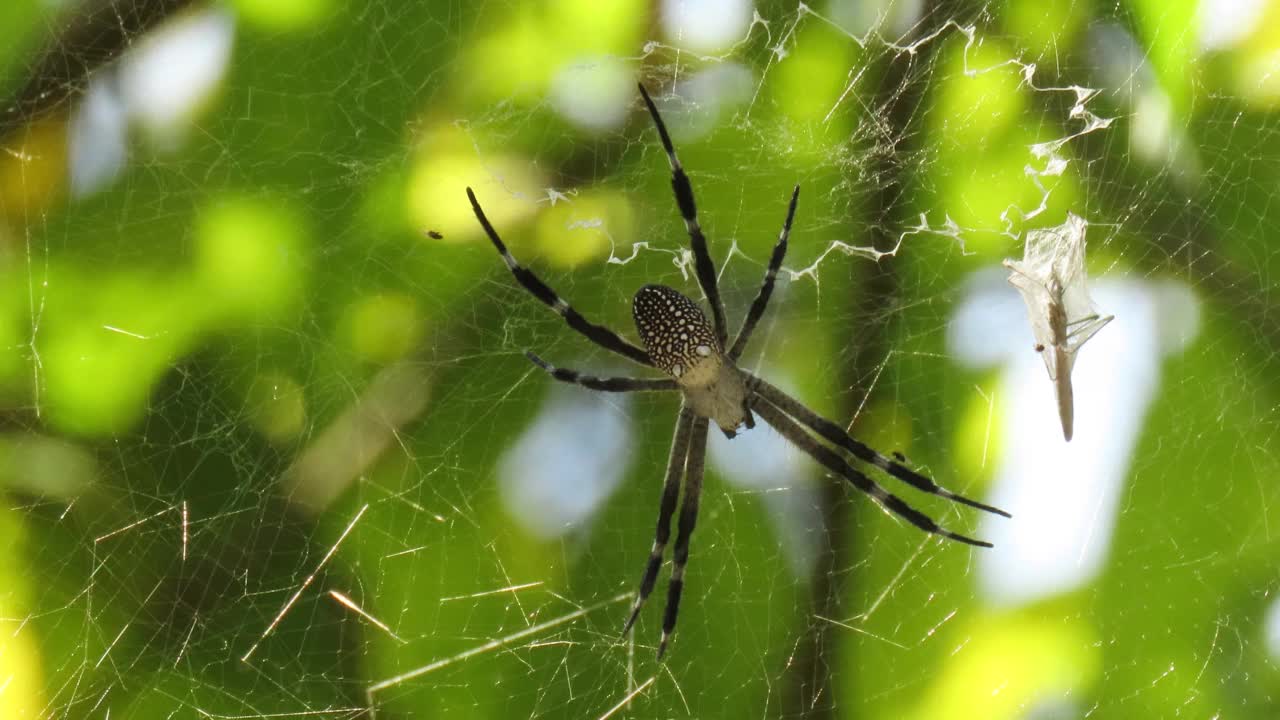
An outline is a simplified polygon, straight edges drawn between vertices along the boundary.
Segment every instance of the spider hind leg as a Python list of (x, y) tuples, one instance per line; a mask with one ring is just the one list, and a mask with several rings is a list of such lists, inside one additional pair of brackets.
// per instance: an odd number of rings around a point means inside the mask
[(672, 172), (671, 184), (676, 201), (690, 239), (691, 249), (694, 255), (696, 276), (712, 311), (716, 336), (723, 346), (728, 338), (724, 306), (719, 294), (715, 265), (710, 256), (705, 236), (700, 226), (692, 185), (678, 158), (669, 134), (661, 116), (642, 82), (639, 90), (657, 130)]

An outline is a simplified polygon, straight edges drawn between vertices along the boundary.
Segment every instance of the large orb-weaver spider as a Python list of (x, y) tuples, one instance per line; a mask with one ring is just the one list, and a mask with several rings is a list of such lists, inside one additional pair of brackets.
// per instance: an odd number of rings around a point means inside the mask
[(798, 200), (799, 185), (793, 190), (783, 228), (773, 251), (762, 285), (729, 349), (725, 311), (719, 295), (715, 268), (698, 221), (693, 191), (656, 106), (641, 83), (639, 90), (655, 125), (671, 167), (673, 192), (690, 238), (697, 278), (712, 312), (712, 325), (694, 301), (670, 287), (650, 284), (640, 288), (633, 299), (633, 314), (644, 350), (603, 326), (590, 322), (512, 256), (484, 214), (471, 188), (466, 191), (476, 217), (516, 280), (535, 297), (561, 315), (569, 326), (596, 344), (644, 366), (656, 368), (669, 376), (664, 379), (589, 376), (568, 368), (555, 367), (529, 351), (528, 359), (558, 380), (605, 392), (678, 391), (683, 395), (663, 486), (654, 543), (623, 634), (629, 632), (655, 584), (671, 529), (682, 477), (684, 488), (658, 658), (663, 656), (676, 624), (690, 542), (698, 511), (709, 422), (714, 420), (726, 437), (733, 438), (740, 427), (754, 428), (753, 411), (793, 445), (898, 516), (922, 530), (973, 546), (992, 547), (989, 543), (946, 530), (858, 470), (807, 431), (917, 489), (1008, 518), (1005, 511), (958, 495), (851, 437), (843, 428), (736, 364), (769, 301), (784, 255)]

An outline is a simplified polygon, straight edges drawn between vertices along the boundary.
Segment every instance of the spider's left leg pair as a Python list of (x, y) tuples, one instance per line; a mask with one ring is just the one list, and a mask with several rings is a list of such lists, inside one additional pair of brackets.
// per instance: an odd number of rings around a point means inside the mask
[[(898, 479), (922, 491), (989, 512), (1009, 517), (1007, 512), (954, 493), (940, 486), (928, 478), (884, 456), (852, 437), (837, 424), (828, 420), (774, 386), (745, 371), (755, 394), (787, 415), (816, 432), (823, 438), (848, 452), (860, 460), (876, 466)], [(798, 184), (793, 191), (784, 225), (774, 249), (761, 287), (729, 352), (729, 358), (736, 362), (745, 348), (752, 332), (767, 306), (774, 286), (776, 276), (786, 252), (790, 230), (796, 207), (799, 189)]]
[(1007, 517), (1012, 517), (1006, 511), (971, 499), (946, 489), (930, 479), (881, 454), (851, 436), (839, 425), (823, 417), (780, 389), (751, 374), (750, 380), (757, 395), (795, 420), (813, 430), (826, 440), (847, 451), (855, 457), (877, 467), (905, 483), (922, 491), (991, 513)]
[(794, 420), (776, 406), (766, 401), (757, 404), (752, 408), (781, 435), (824, 467), (854, 485), (857, 489), (870, 496), (886, 509), (923, 531), (967, 544), (982, 547), (992, 547), (991, 543), (974, 539), (945, 529), (930, 518), (884, 488), (850, 465), (837, 453), (819, 442)]

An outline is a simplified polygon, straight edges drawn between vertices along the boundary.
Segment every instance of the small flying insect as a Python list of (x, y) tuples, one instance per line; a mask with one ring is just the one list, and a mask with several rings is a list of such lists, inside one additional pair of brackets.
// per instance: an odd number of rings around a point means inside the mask
[(1086, 221), (1069, 212), (1066, 221), (1062, 226), (1030, 231), (1027, 236), (1023, 261), (1007, 259), (1002, 264), (1011, 271), (1009, 281), (1020, 293), (1026, 305), (1035, 338), (1034, 350), (1041, 355), (1055, 390), (1064, 439), (1070, 441), (1073, 435), (1073, 392), (1071, 376), (1076, 354), (1082, 346), (1113, 319), (1113, 315), (1101, 316), (1088, 293), (1084, 257)]

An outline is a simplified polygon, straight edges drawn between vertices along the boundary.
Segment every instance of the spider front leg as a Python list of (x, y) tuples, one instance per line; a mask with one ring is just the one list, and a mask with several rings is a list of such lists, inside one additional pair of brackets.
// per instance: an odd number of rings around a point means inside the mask
[(659, 661), (663, 657), (676, 625), (684, 581), (684, 577), (689, 555), (689, 543), (697, 520), (703, 476), (709, 419), (699, 417), (694, 420), (691, 432), (691, 439), (686, 467), (686, 476), (677, 536), (673, 552), (673, 570), (668, 589), (667, 605), (664, 611), (663, 630), (657, 654)]
[(630, 613), (622, 632), (624, 636), (630, 631), (641, 609), (654, 587), (662, 563), (663, 553), (670, 536), (671, 520), (676, 508), (681, 479), (686, 467), (694, 415), (689, 407), (683, 406), (679, 414), (670, 452), (662, 493), (654, 541), (638, 591)]

